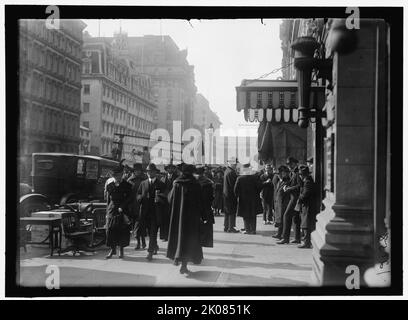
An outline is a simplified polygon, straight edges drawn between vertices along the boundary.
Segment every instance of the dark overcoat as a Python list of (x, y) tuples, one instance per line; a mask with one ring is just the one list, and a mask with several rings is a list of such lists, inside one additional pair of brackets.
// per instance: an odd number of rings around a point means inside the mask
[[(110, 247), (115, 246), (119, 246), (124, 247), (129, 245), (130, 239), (130, 225), (126, 221), (124, 215), (129, 215), (129, 206), (132, 200), (132, 191), (131, 184), (124, 180), (123, 179), (117, 187), (114, 181), (107, 184), (105, 192), (107, 197), (106, 231), (107, 235), (106, 241), (106, 245)], [(123, 209), (121, 213), (119, 212), (119, 208)]]
[(234, 215), (236, 214), (237, 206), (237, 199), (235, 194), (234, 191), (235, 184), (237, 179), (237, 175), (235, 170), (230, 167), (227, 167), (224, 174), (223, 188), (224, 206), (224, 211), (226, 215)]
[(129, 209), (129, 215), (137, 221), (141, 220), (140, 219), (140, 206), (138, 201), (137, 200), (137, 192), (142, 181), (146, 179), (146, 176), (143, 174), (137, 176), (133, 176), (127, 180), (132, 185), (132, 200)]
[(222, 210), (223, 208), (223, 180), (222, 178), (220, 179), (216, 177), (214, 179), (214, 198), (213, 205), (214, 209), (217, 209)]
[(294, 212), (299, 195), (302, 182), (299, 176), (298, 169), (299, 168), (295, 168), (294, 170), (290, 172), (290, 179), (287, 191), (286, 191), (290, 196), (289, 202), (282, 216), (287, 212), (291, 211)]
[(274, 197), (274, 186), (272, 181), (273, 177), (273, 174), (269, 174), (269, 175), (265, 173), (266, 174), (261, 175), (260, 178), (262, 182), (262, 187), (261, 196), (264, 200), (264, 201), (272, 206), (273, 205)]
[[(139, 201), (140, 209), (140, 219), (147, 227), (153, 221), (158, 225), (160, 225), (162, 219), (163, 213), (167, 208), (166, 186), (157, 176), (154, 182), (150, 187), (149, 179), (142, 181), (138, 189), (137, 194), (137, 200)], [(156, 190), (159, 190), (159, 194), (160, 202), (156, 203), (154, 200)]]
[(309, 176), (304, 179), (299, 197), (299, 202), (301, 210), (300, 212), (301, 218), (301, 228), (307, 228), (305, 229), (313, 228), (314, 223), (317, 212), (316, 208), (315, 189), (315, 184), (312, 177)]
[(201, 176), (197, 179), (201, 187), (201, 194), (202, 194), (204, 214), (207, 218), (207, 224), (205, 225), (201, 224), (202, 229), (200, 232), (205, 243), (201, 242), (202, 246), (213, 247), (213, 225), (215, 221), (212, 209), (212, 204), (214, 199), (213, 184), (214, 184), (212, 180), (205, 176)]
[(237, 215), (244, 218), (248, 218), (253, 217), (263, 212), (262, 204), (260, 197), (260, 193), (262, 186), (259, 176), (255, 175), (243, 175), (238, 177), (234, 188), (234, 192), (237, 198)]
[(290, 182), (289, 178), (285, 178), (287, 179), (281, 180), (279, 181), (276, 186), (275, 199), (274, 203), (275, 213), (275, 221), (277, 224), (281, 224), (282, 222), (283, 215), (289, 203), (290, 199), (290, 194), (283, 191), (284, 186), (288, 186)]
[(176, 259), (197, 264), (201, 263), (203, 257), (203, 253), (200, 238), (200, 227), (201, 219), (207, 220), (204, 209), (202, 190), (198, 181), (191, 175), (185, 175), (183, 174), (175, 180), (171, 191), (168, 196), (171, 209), (169, 232), (168, 242), (167, 257), (171, 259)]

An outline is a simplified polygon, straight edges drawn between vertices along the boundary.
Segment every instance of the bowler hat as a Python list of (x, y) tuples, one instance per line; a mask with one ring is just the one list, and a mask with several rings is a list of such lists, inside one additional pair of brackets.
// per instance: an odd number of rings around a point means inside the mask
[(140, 163), (134, 163), (133, 168), (133, 170), (138, 171), (142, 171), (142, 164)]
[(297, 164), (298, 162), (298, 160), (296, 158), (292, 157), (288, 157), (286, 163), (288, 164), (292, 163)]
[(157, 172), (159, 171), (154, 163), (149, 163), (146, 169), (146, 171), (153, 171)]

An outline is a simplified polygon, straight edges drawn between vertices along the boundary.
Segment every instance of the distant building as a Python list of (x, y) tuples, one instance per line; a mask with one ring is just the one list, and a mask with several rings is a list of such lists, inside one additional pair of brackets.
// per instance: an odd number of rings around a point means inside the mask
[(34, 152), (65, 152), (78, 153), (78, 148), (80, 141), (79, 127), (80, 123), (81, 65), (82, 32), (86, 25), (80, 20), (60, 20), (60, 26), (59, 30), (46, 28), (45, 20), (20, 20), (19, 27), (19, 77), (20, 99), (19, 103), (20, 117), (20, 128), (19, 141), (21, 154), (30, 154)]
[(202, 94), (198, 93), (195, 99), (194, 115), (193, 122), (193, 126), (202, 132), (202, 135), (205, 131), (207, 129), (212, 125), (215, 130), (220, 128), (221, 122), (217, 114), (213, 111), (211, 109), (208, 101)]
[(173, 128), (173, 121), (181, 121), (181, 128), (182, 132), (186, 129), (193, 127), (194, 117), (194, 106), (197, 89), (195, 85), (194, 74), (194, 67), (190, 65), (187, 60), (187, 50), (180, 50), (176, 44), (170, 36), (157, 36), (149, 35), (141, 37), (128, 37), (126, 33), (118, 33), (113, 37), (103, 38), (113, 45), (118, 55), (128, 59), (130, 66), (139, 73), (150, 76), (153, 93), (153, 98), (158, 107), (158, 128), (165, 128), (172, 134)]
[(85, 37), (82, 55), (83, 64), (82, 75), (82, 104), (81, 125), (92, 130), (90, 145), (90, 154), (112, 156), (112, 151), (118, 147), (117, 143), (119, 138), (116, 134), (124, 134), (140, 137), (138, 138), (124, 136), (122, 156), (130, 161), (141, 161), (140, 156), (135, 158), (134, 151), (142, 151), (143, 147), (148, 145), (150, 134), (157, 126), (157, 107), (153, 99), (153, 92), (150, 78), (145, 75), (141, 75), (132, 67), (127, 59), (118, 55), (116, 50), (112, 47), (110, 39)]
[(80, 140), (79, 154), (84, 154), (82, 155), (90, 154), (90, 147), (91, 135), (91, 131), (89, 128), (82, 126), (80, 126), (80, 136), (81, 142)]

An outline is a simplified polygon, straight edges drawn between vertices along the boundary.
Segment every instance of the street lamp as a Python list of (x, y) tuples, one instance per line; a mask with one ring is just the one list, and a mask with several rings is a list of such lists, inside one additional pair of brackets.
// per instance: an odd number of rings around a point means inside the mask
[(207, 131), (209, 135), (210, 142), (209, 145), (209, 159), (210, 163), (208, 164), (212, 164), (213, 160), (213, 140), (214, 128), (212, 123), (210, 123), (209, 128), (208, 127)]

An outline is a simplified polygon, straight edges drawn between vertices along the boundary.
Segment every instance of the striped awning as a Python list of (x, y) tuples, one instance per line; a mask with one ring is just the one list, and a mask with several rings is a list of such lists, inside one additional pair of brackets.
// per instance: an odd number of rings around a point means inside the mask
[[(244, 117), (246, 121), (251, 122), (257, 121), (261, 122), (265, 121), (275, 123), (298, 123), (298, 92), (297, 81), (293, 80), (243, 80), (240, 87), (236, 87), (237, 93), (237, 111), (244, 111)], [(312, 87), (310, 101), (312, 107), (321, 109), (325, 104), (324, 87), (314, 85)]]

